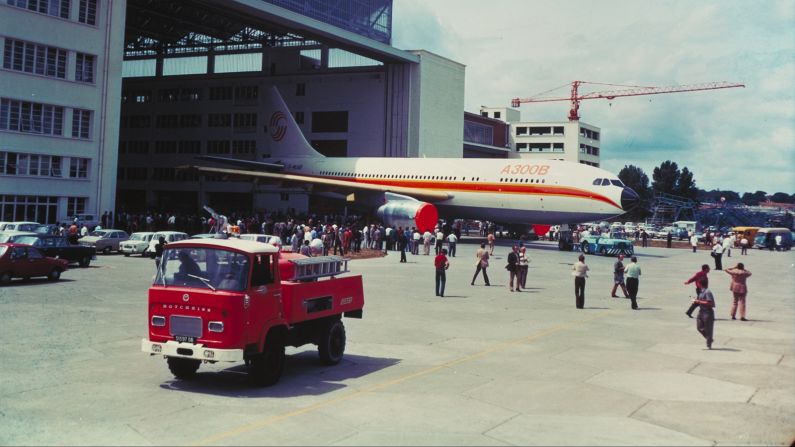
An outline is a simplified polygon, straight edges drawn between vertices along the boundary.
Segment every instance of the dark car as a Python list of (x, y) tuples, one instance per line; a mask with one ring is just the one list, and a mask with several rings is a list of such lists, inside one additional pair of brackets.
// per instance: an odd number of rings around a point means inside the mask
[(68, 262), (65, 260), (52, 258), (44, 256), (39, 250), (31, 246), (12, 243), (2, 243), (0, 246), (0, 284), (5, 285), (11, 282), (12, 278), (17, 277), (27, 279), (33, 277), (38, 277), (45, 276), (51, 281), (56, 281), (60, 279), (61, 273), (68, 268)]
[(82, 267), (88, 267), (91, 261), (96, 258), (96, 249), (90, 246), (74, 245), (69, 243), (67, 237), (43, 235), (17, 237), (14, 242), (34, 246), (47, 256), (66, 260), (70, 263), (77, 263)]

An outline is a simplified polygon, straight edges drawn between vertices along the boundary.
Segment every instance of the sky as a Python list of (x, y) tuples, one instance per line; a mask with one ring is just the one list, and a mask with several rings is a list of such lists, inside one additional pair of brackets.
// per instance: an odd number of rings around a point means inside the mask
[[(466, 65), (465, 111), (479, 113), (480, 106), (509, 107), (511, 98), (532, 96), (561, 86), (551, 94), (567, 98), (573, 80), (627, 85), (668, 86), (727, 81), (747, 85), (741, 88), (581, 101), (581, 121), (601, 128), (601, 167), (617, 174), (625, 165), (639, 166), (652, 179), (653, 169), (667, 159), (693, 171), (697, 187), (707, 190), (757, 191), (795, 193), (795, 1), (678, 0), (646, 1), (605, 0), (597, 1), (564, 0), (393, 0), (392, 46), (406, 50), (423, 49)], [(566, 121), (569, 102), (521, 104), (522, 121)], [(582, 86), (580, 93), (605, 90), (612, 87)]]

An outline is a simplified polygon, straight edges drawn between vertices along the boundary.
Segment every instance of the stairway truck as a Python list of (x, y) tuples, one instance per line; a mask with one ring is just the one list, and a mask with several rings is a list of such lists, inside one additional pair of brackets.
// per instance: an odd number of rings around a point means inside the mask
[(298, 347), (307, 344), (317, 345), (320, 362), (327, 365), (339, 364), (345, 351), (346, 335), (342, 317), (362, 318), (364, 300), (361, 275), (348, 275), (347, 261), (337, 256), (310, 257), (289, 253), (280, 253), (277, 247), (259, 242), (232, 238), (186, 240), (168, 244), (148, 294), (148, 337), (141, 341), (142, 352), (164, 357), (171, 372), (177, 379), (189, 379), (195, 375), (202, 363), (243, 362), (248, 366), (250, 379), (256, 386), (267, 386), (278, 382), (284, 368), (286, 346)]

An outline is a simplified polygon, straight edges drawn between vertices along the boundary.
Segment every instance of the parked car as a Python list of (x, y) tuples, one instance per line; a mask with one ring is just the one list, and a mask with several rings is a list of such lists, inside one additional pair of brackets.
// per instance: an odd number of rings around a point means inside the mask
[(0, 243), (0, 284), (5, 285), (9, 284), (13, 278), (27, 278), (46, 276), (49, 280), (54, 281), (60, 279), (61, 273), (68, 268), (68, 261), (61, 259), (57, 259), (44, 256), (39, 250), (32, 246), (9, 243)]
[(125, 256), (129, 256), (133, 254), (141, 254), (142, 256), (146, 256), (148, 252), (150, 242), (155, 234), (154, 232), (136, 232), (131, 234), (129, 239), (119, 244), (119, 251), (123, 253)]
[(216, 238), (216, 233), (203, 233), (201, 234), (195, 234), (190, 236), (189, 239), (209, 239)]
[(615, 256), (622, 254), (626, 256), (630, 256), (634, 254), (634, 248), (632, 242), (626, 238), (622, 237), (620, 233), (612, 233), (609, 237), (598, 235), (588, 236), (581, 240), (580, 245), (581, 251), (586, 254), (594, 254)]
[(11, 231), (15, 231), (34, 232), (35, 228), (39, 226), (40, 224), (36, 222), (24, 221), (19, 221), (15, 222), (5, 222), (2, 229), (0, 227), (0, 231), (6, 232)]
[(120, 243), (129, 239), (129, 235), (125, 231), (112, 229), (105, 229), (92, 232), (91, 235), (83, 237), (79, 241), (80, 245), (94, 247), (97, 252), (101, 252), (104, 254), (110, 254), (111, 251), (119, 251), (119, 245)]
[(280, 249), (283, 246), (282, 241), (279, 236), (263, 234), (242, 234), (239, 239), (246, 240), (251, 240), (259, 242), (266, 243), (270, 244)]
[(30, 245), (42, 252), (45, 256), (67, 260), (70, 264), (77, 263), (82, 267), (88, 267), (93, 259), (96, 259), (96, 252), (94, 248), (86, 246), (70, 244), (65, 236), (58, 236), (37, 234), (24, 236), (17, 238), (14, 242), (20, 244)]
[(51, 235), (58, 235), (60, 232), (60, 226), (53, 224), (43, 224), (35, 227), (32, 231), (38, 234)]
[(162, 231), (154, 234), (150, 242), (148, 247), (147, 252), (150, 258), (155, 258), (155, 247), (158, 243), (160, 238), (161, 237), (165, 238), (166, 243), (169, 243), (187, 239), (190, 238), (188, 234), (183, 232), (167, 231)]
[(27, 236), (33, 236), (37, 235), (36, 233), (27, 231), (4, 231), (0, 233), (0, 243), (11, 243), (15, 242), (19, 238)]

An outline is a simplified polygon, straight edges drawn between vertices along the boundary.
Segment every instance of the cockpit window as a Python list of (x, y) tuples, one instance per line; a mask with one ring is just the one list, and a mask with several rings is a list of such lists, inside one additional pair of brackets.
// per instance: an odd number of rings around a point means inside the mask
[(619, 180), (614, 179), (610, 181), (613, 185), (621, 187), (624, 187), (623, 183)]
[(601, 185), (601, 181), (603, 180), (598, 178), (594, 180), (592, 184), (595, 185)]
[(610, 185), (610, 180), (605, 178), (603, 180), (602, 178), (602, 183), (600, 183), (604, 186), (605, 185)]

